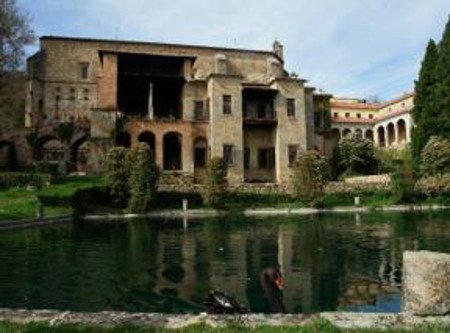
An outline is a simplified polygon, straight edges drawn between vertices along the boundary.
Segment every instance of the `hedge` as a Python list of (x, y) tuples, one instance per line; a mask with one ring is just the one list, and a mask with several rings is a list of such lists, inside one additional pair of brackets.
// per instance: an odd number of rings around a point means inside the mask
[(40, 187), (51, 181), (51, 176), (48, 174), (31, 173), (13, 172), (0, 172), (0, 189), (7, 189), (13, 187), (20, 187), (30, 185), (36, 186)]

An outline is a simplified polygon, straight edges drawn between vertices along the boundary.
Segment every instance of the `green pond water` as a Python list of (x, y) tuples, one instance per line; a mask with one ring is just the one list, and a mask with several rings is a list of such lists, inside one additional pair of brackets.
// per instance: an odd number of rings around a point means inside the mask
[(228, 217), (197, 220), (139, 220), (120, 222), (77, 222), (70, 224), (0, 233), (0, 307), (50, 309), (85, 311), (115, 310), (181, 313), (195, 313), (204, 311), (203, 301), (211, 289), (219, 289), (233, 296), (253, 312), (268, 312), (269, 306), (259, 283), (260, 271), (266, 267), (279, 265), (284, 277), (283, 303), (289, 313), (328, 311), (333, 310), (399, 312), (400, 298), (402, 255), (403, 250), (430, 250), (450, 253), (450, 218), (447, 210), (437, 213), (380, 213), (260, 218)]

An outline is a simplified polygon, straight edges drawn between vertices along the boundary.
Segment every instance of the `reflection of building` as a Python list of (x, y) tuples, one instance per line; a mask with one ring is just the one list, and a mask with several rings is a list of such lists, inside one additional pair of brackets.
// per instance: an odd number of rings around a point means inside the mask
[[(165, 171), (176, 171), (188, 175), (200, 175), (208, 157), (221, 156), (229, 165), (229, 181), (234, 182), (288, 182), (291, 172), (290, 167), (299, 150), (314, 147), (314, 116), (324, 99), (329, 100), (329, 95), (314, 94), (314, 89), (305, 87), (304, 80), (288, 75), (284, 69), (283, 46), (275, 41), (272, 51), (247, 50), (197, 46), (55, 37), (41, 37), (39, 51), (28, 59), (28, 89), (26, 99), (26, 126), (40, 129), (59, 122), (71, 122), (88, 124), (89, 132), (73, 146), (70, 142), (71, 155), (77, 157), (77, 151), (84, 141), (89, 140), (90, 158), (102, 161), (102, 151), (113, 144), (129, 147), (141, 142), (147, 143), (154, 152), (157, 164)], [(56, 139), (50, 135), (36, 139), (36, 149), (45, 147), (46, 141)], [(87, 165), (95, 168), (95, 162)]]
[(350, 132), (354, 133), (358, 133), (364, 137), (374, 141), (374, 145), (379, 147), (400, 148), (406, 146), (411, 140), (411, 131), (412, 125), (411, 111), (413, 107), (413, 100), (414, 94), (410, 93), (393, 100), (383, 103), (369, 103), (363, 100), (356, 99), (336, 98), (331, 99), (332, 125), (334, 138), (338, 140)]

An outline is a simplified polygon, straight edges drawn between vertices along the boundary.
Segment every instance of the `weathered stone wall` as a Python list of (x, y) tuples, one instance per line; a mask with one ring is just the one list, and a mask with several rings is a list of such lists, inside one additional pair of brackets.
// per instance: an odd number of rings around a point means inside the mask
[[(289, 166), (288, 149), (288, 145), (298, 145), (299, 149), (307, 150), (307, 138), (305, 102), (304, 88), (302, 83), (296, 80), (287, 78), (283, 79), (275, 80), (271, 87), (279, 91), (274, 103), (278, 122), (276, 138), (276, 178), (279, 183), (289, 183), (293, 172)], [(287, 111), (287, 98), (291, 98), (295, 100), (295, 117), (288, 116)]]
[(441, 315), (450, 314), (450, 254), (439, 253), (427, 251), (404, 251), (403, 256), (403, 311), (417, 315)]
[[(208, 81), (208, 96), (210, 100), (210, 115), (209, 136), (211, 151), (211, 157), (223, 157), (223, 149), (224, 145), (229, 145), (233, 146), (233, 163), (228, 166), (228, 181), (231, 183), (240, 183), (244, 181), (243, 172), (243, 137), (242, 124), (243, 120), (242, 115), (242, 96), (241, 77), (226, 75), (213, 75)], [(231, 114), (223, 114), (223, 95), (231, 95)]]

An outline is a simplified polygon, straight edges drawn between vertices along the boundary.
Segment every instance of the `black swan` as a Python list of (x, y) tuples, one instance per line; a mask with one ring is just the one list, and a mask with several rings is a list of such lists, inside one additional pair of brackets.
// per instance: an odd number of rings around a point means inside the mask
[[(281, 313), (285, 311), (279, 291), (283, 289), (282, 277), (278, 268), (265, 268), (260, 275), (260, 283), (263, 290), (264, 294), (270, 305), (271, 313)], [(243, 314), (249, 312), (247, 308), (241, 304), (240, 304), (232, 297), (220, 291), (215, 290), (210, 292), (205, 302), (206, 312), (209, 314)]]

